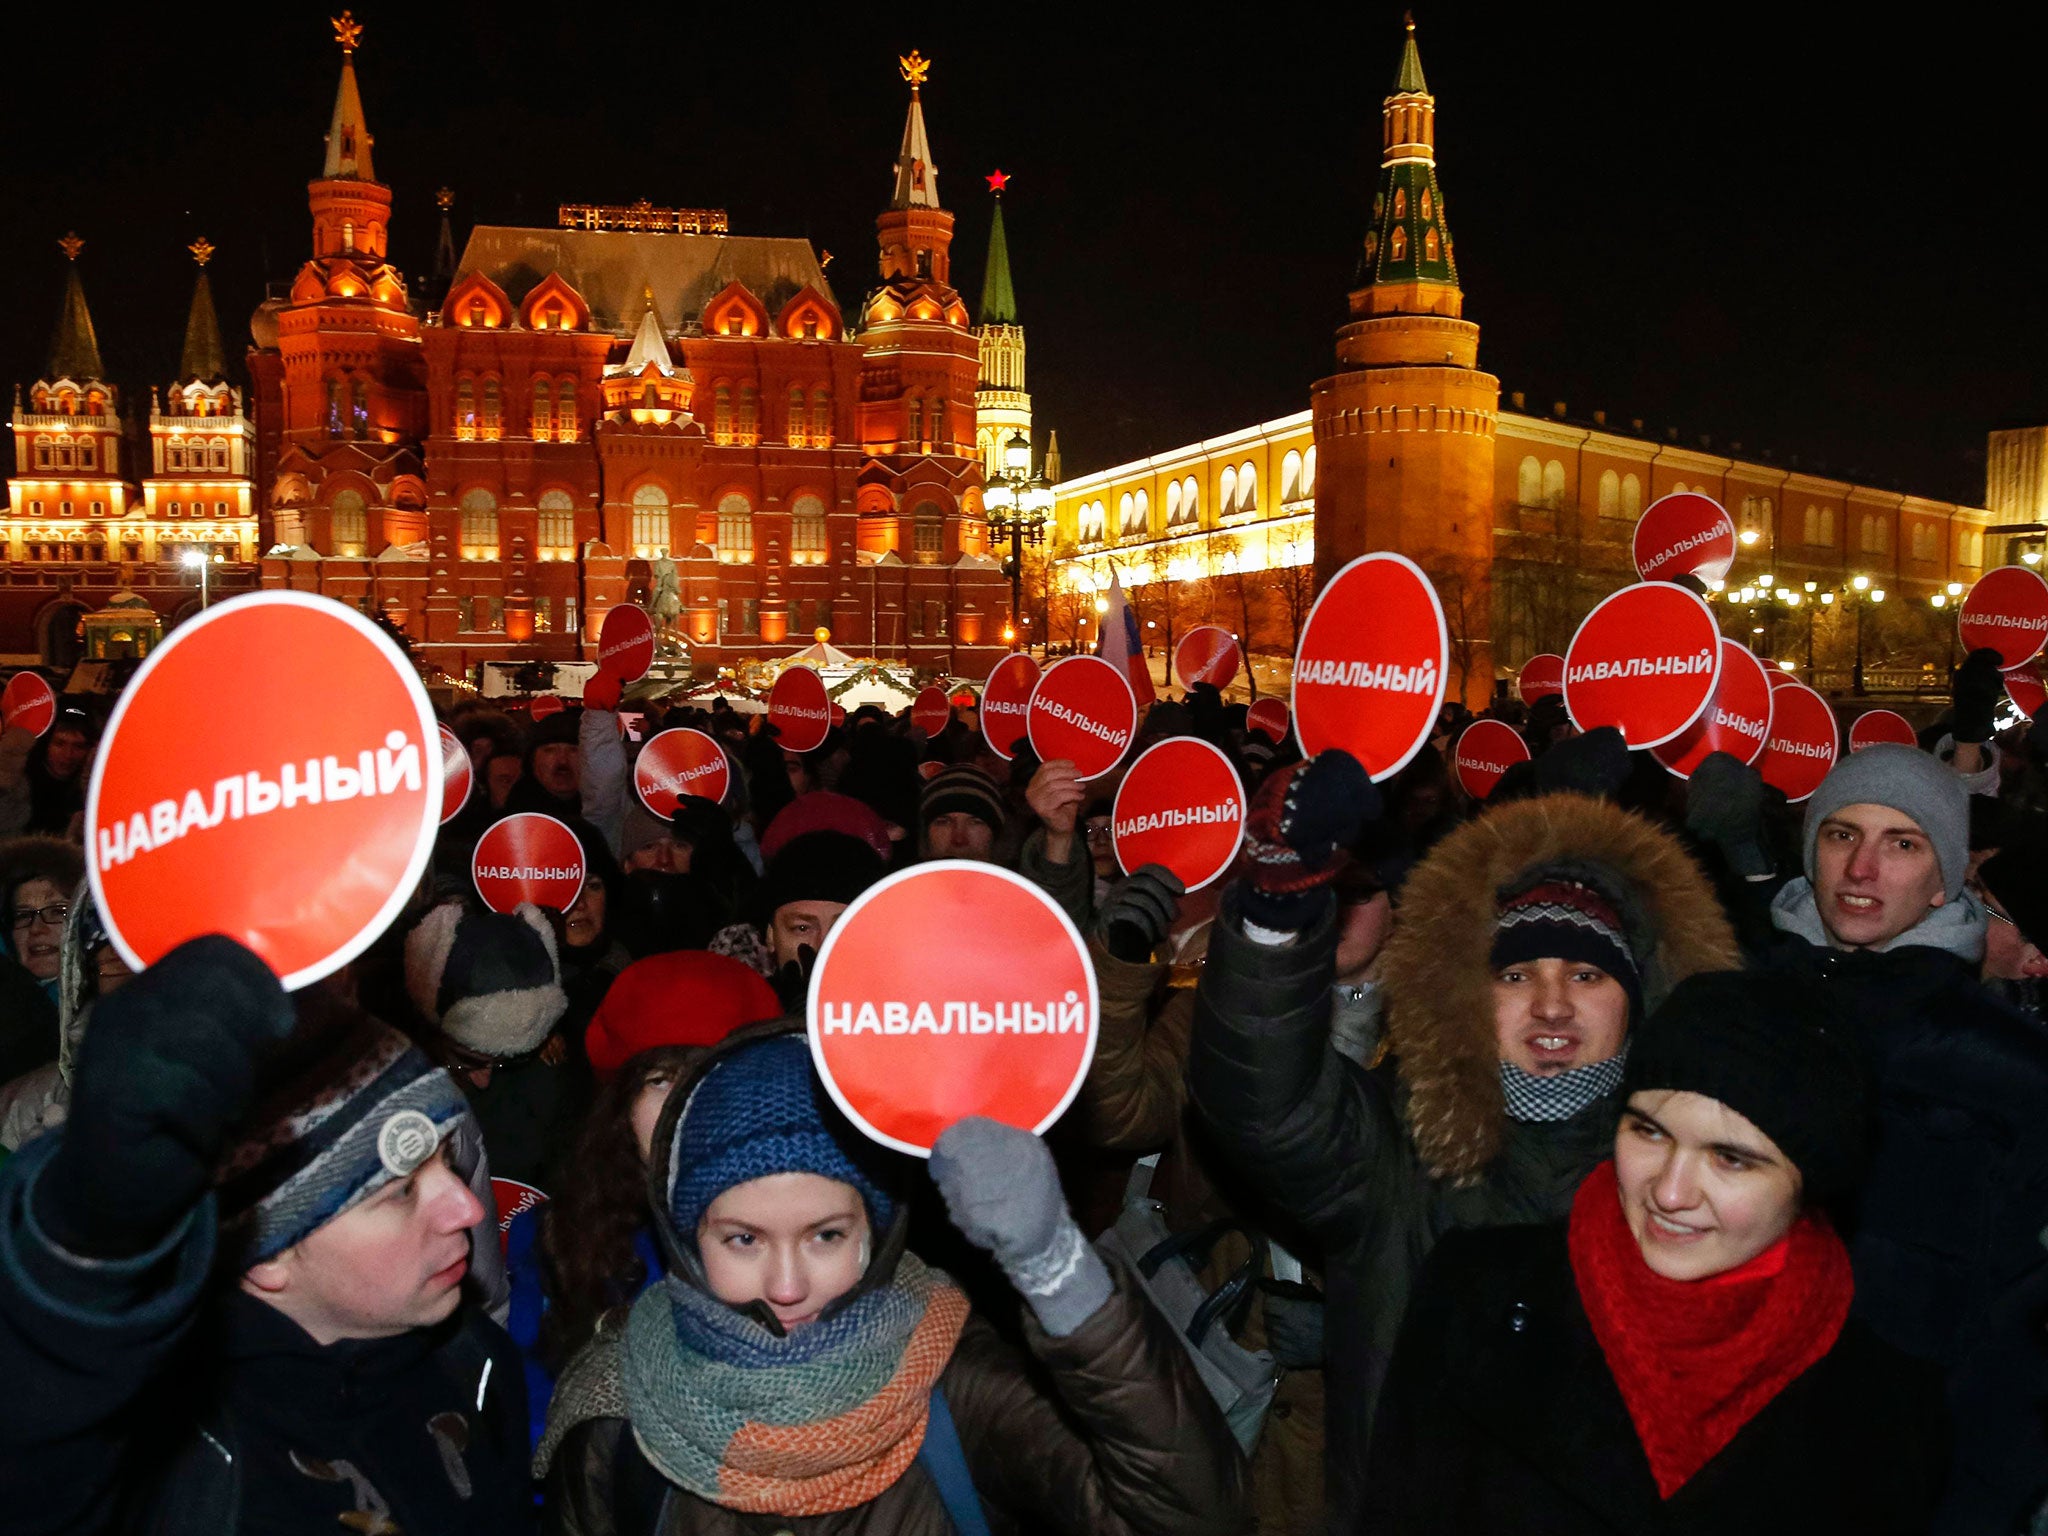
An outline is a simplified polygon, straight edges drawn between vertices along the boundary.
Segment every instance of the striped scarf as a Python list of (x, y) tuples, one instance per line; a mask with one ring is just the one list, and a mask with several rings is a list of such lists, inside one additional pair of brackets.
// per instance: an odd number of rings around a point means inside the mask
[(632, 1308), (625, 1335), (623, 1383), (628, 1416), (639, 1444), (659, 1471), (673, 1483), (711, 1502), (740, 1512), (812, 1517), (868, 1503), (892, 1485), (916, 1456), (925, 1434), (930, 1392), (949, 1359), (969, 1313), (965, 1295), (945, 1276), (905, 1253), (892, 1283), (860, 1297), (839, 1314), (784, 1336), (674, 1276), (645, 1292)]

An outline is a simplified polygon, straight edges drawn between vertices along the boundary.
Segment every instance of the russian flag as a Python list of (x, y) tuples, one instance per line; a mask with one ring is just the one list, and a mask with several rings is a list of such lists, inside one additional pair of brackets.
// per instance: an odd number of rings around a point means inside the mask
[(1096, 655), (1123, 671), (1141, 705), (1153, 702), (1156, 696), (1143, 650), (1138, 622), (1124, 595), (1116, 568), (1112, 566), (1106, 610), (1101, 618)]

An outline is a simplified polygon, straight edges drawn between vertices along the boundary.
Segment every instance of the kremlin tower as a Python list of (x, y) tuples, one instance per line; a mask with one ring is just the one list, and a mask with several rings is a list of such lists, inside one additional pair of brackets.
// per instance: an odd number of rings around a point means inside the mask
[(1019, 432), (1029, 443), (1032, 429), (1031, 400), (1026, 390), (1024, 329), (1019, 322), (1003, 220), (1002, 196), (1010, 177), (998, 170), (987, 178), (994, 202), (976, 335), (980, 345), (980, 378), (976, 395), (977, 443), (985, 477), (1002, 471), (1004, 446)]

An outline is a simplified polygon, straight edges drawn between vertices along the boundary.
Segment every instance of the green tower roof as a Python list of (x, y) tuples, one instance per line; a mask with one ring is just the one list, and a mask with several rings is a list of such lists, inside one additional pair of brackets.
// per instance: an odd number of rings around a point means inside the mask
[(69, 267), (61, 313), (51, 341), (48, 376), (52, 379), (67, 378), (80, 381), (104, 379), (104, 370), (93, 325), (76, 267)]
[(1427, 94), (1428, 90), (1421, 68), (1412, 12), (1405, 17), (1406, 34), (1402, 56), (1393, 89), (1393, 94)]
[(198, 275), (188, 319), (180, 362), (179, 381), (197, 380), (210, 382), (225, 379), (227, 372), (224, 347), (206, 272), (202, 268)]
[(1361, 265), (1360, 286), (1382, 283), (1437, 282), (1455, 286), (1458, 282), (1452, 246), (1433, 164), (1406, 159), (1383, 167), (1374, 201), (1372, 225), (1366, 237)]
[(979, 317), (980, 324), (1017, 324), (1018, 317), (1008, 255), (1000, 192), (995, 198)]

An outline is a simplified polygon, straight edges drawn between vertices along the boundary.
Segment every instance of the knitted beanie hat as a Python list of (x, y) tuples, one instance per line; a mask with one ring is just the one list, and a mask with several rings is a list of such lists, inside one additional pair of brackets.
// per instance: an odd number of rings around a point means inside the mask
[(934, 819), (963, 811), (983, 821), (998, 833), (1003, 829), (1006, 814), (1000, 790), (993, 778), (979, 768), (969, 765), (957, 765), (936, 774), (926, 782), (921, 793), (919, 805), (920, 822), (927, 825)]
[(815, 790), (797, 797), (777, 813), (760, 839), (760, 851), (765, 859), (773, 861), (786, 844), (809, 833), (828, 831), (848, 835), (868, 844), (879, 858), (886, 860), (892, 851), (888, 823), (864, 801), (833, 791)]
[(1804, 869), (1810, 881), (1815, 875), (1817, 842), (1821, 825), (1836, 812), (1849, 805), (1872, 804), (1899, 811), (1911, 819), (1928, 836), (1944, 878), (1946, 900), (1955, 901), (1962, 893), (1967, 873), (1970, 815), (1968, 794), (1956, 772), (1931, 754), (1899, 743), (1883, 743), (1855, 751), (1837, 763), (1807, 802), (1803, 833)]
[(1686, 1090), (1718, 1101), (1756, 1124), (1800, 1170), (1807, 1201), (1822, 1204), (1852, 1189), (1866, 1157), (1869, 1116), (1866, 1082), (1829, 989), (1819, 980), (1784, 973), (1701, 972), (1682, 980), (1636, 1032), (1623, 1078), (1622, 1097), (1644, 1090)]
[(832, 831), (816, 831), (792, 839), (770, 857), (757, 898), (758, 910), (770, 921), (777, 909), (792, 902), (809, 901), (848, 904), (883, 877), (886, 868), (873, 849), (861, 839)]
[(469, 1115), (468, 1104), (454, 1081), (402, 1035), (365, 1014), (352, 1012), (302, 1023), (273, 1067), (281, 1083), (251, 1118), (251, 1128), (226, 1154), (216, 1172), (222, 1255), (240, 1269), (274, 1256), (398, 1179), (408, 1177), (434, 1154), (444, 1138)]
[(814, 1071), (808, 1045), (801, 1035), (780, 1035), (746, 1045), (716, 1061), (694, 1088), (677, 1121), (670, 1170), (670, 1208), (680, 1238), (691, 1242), (707, 1209), (726, 1190), (755, 1179), (786, 1172), (807, 1172), (850, 1185), (862, 1195), (875, 1230), (886, 1228), (894, 1215), (894, 1199), (857, 1159), (869, 1156), (858, 1135), (828, 1101)]
[(567, 1010), (552, 924), (536, 906), (523, 903), (512, 913), (499, 913), (449, 901), (431, 910), (405, 939), (406, 989), (420, 1016), (461, 1049), (494, 1060), (512, 1060), (536, 1050)]
[(1594, 965), (1621, 983), (1629, 997), (1632, 1019), (1641, 1015), (1642, 987), (1639, 961), (1628, 944), (1624, 921), (1612, 899), (1589, 883), (1560, 874), (1537, 872), (1536, 877), (1504, 894), (1497, 907), (1497, 921), (1489, 964), (1495, 970), (1548, 957)]
[(712, 1046), (743, 1024), (776, 1017), (783, 1011), (770, 984), (740, 961), (700, 951), (671, 951), (635, 961), (613, 980), (585, 1033), (586, 1053), (599, 1080), (609, 1080), (634, 1054), (661, 1046)]

